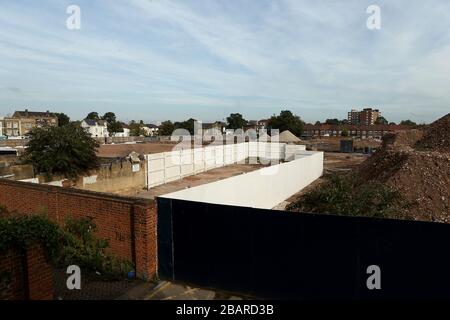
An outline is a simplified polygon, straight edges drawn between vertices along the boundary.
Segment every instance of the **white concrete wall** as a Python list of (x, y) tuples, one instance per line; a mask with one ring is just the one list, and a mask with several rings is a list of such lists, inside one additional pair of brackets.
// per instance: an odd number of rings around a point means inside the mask
[(318, 152), (298, 151), (296, 160), (265, 168), (237, 176), (164, 195), (161, 197), (193, 201), (260, 208), (271, 209), (288, 198), (301, 190), (320, 177), (323, 173), (323, 152)]
[(306, 146), (304, 145), (289, 145), (289, 144), (285, 146), (285, 161), (291, 161), (295, 159), (296, 159), (296, 155), (297, 153), (301, 154), (301, 152), (306, 150)]
[[(174, 151), (147, 155), (148, 166), (147, 183), (147, 188), (153, 187), (173, 181), (181, 179), (185, 177), (228, 165), (239, 163), (245, 163), (246, 159), (251, 158), (259, 158), (262, 164), (267, 164), (286, 159), (286, 144), (282, 143), (256, 142), (248, 142), (242, 143), (214, 146), (214, 145), (201, 148)], [(296, 146), (295, 150), (291, 148), (294, 155), (297, 151), (305, 149), (305, 146)], [(291, 157), (290, 161), (296, 157)]]

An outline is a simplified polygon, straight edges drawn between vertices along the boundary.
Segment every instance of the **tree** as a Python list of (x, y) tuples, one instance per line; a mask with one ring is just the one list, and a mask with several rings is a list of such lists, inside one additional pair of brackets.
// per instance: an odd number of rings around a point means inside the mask
[(132, 120), (130, 124), (129, 123), (130, 135), (133, 136), (143, 136), (145, 135), (145, 131), (143, 128), (143, 121), (137, 122), (133, 120)]
[(58, 126), (64, 126), (69, 124), (70, 122), (70, 117), (63, 113), (56, 113), (56, 115), (58, 119)]
[(348, 137), (349, 135), (349, 133), (347, 129), (343, 129), (341, 133), (341, 136), (344, 137)]
[(321, 124), (321, 122), (320, 121), (316, 121), (315, 124), (315, 126), (320, 126)]
[(244, 119), (242, 115), (239, 113), (232, 113), (228, 118), (227, 116), (227, 120), (228, 126), (227, 124), (227, 129), (232, 129), (234, 130), (241, 129), (246, 125), (248, 121)]
[(389, 125), (396, 125), (396, 123), (394, 122), (390, 122)]
[(402, 120), (400, 123), (400, 125), (412, 126), (416, 126), (417, 124), (414, 122), (408, 119), (409, 120)]
[(87, 115), (86, 119), (95, 120), (100, 120), (100, 118), (97, 112), (91, 112)]
[(388, 123), (388, 121), (382, 116), (380, 116), (376, 119), (375, 124), (380, 124), (387, 125)]
[(106, 112), (108, 113), (105, 113), (103, 117), (101, 119), (107, 122), (108, 123), (112, 123), (116, 122), (116, 117), (115, 113), (111, 112)]
[(171, 136), (175, 128), (174, 124), (170, 121), (165, 121), (163, 122), (162, 122), (159, 128), (159, 135), (164, 136)]
[(114, 136), (115, 134), (119, 132), (124, 132), (122, 123), (117, 121), (115, 113), (111, 112), (106, 112), (101, 119), (107, 122), (108, 132)]
[(286, 110), (281, 112), (279, 116), (274, 115), (269, 119), (268, 126), (268, 130), (277, 129), (281, 132), (287, 130), (291, 131), (295, 136), (301, 136), (303, 132), (304, 127), (304, 123), (301, 118), (293, 114), (291, 111)]
[(62, 175), (68, 178), (74, 178), (85, 173), (98, 166), (98, 160), (96, 154), (96, 150), (99, 146), (96, 140), (92, 138), (83, 128), (71, 124), (61, 127), (53, 127), (35, 128), (30, 133), (30, 139), (28, 147), (22, 157), (22, 159), (25, 163), (32, 164), (37, 172), (44, 174), (48, 177), (55, 175)]
[(108, 132), (113, 136), (117, 133), (120, 132), (124, 132), (123, 126), (121, 122), (115, 121), (114, 122), (108, 123), (107, 128), (108, 128)]
[(195, 119), (191, 118), (186, 121), (180, 122), (175, 122), (174, 127), (175, 125), (175, 129), (184, 129), (188, 131), (192, 135), (194, 135), (194, 125), (196, 121)]
[(337, 119), (335, 118), (333, 119), (326, 119), (325, 123), (328, 124), (335, 125), (339, 125), (340, 123), (341, 122)]

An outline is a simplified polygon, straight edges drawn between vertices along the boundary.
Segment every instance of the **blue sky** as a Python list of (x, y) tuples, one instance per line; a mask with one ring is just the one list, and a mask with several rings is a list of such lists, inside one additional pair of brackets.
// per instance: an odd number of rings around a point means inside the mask
[[(0, 115), (4, 116), (18, 109), (62, 111), (75, 119), (81, 119), (90, 111), (106, 112), (113, 111), (123, 120), (140, 119), (153, 122), (169, 119), (182, 120), (192, 117), (205, 121), (220, 120), (233, 112), (240, 112), (248, 119), (266, 118), (287, 108), (310, 122), (332, 118), (345, 118), (349, 109), (373, 106), (380, 108), (387, 119), (393, 121), (409, 118), (419, 122), (428, 122), (450, 112), (450, 0), (414, 1), (378, 1), (350, 0), (346, 1), (256, 0), (177, 1), (159, 0), (20, 0), (14, 1), (0, 0)], [(66, 7), (73, 3), (81, 8), (81, 30), (67, 30), (66, 25)], [(381, 8), (381, 30), (371, 31), (366, 28), (367, 7), (373, 3)]]

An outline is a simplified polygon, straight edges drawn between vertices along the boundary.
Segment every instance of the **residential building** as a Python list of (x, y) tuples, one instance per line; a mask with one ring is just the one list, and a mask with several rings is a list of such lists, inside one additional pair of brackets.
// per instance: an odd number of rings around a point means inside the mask
[(349, 112), (348, 113), (348, 117), (347, 119), (349, 124), (355, 125), (359, 125), (359, 121), (360, 113), (358, 110), (353, 109)]
[(11, 137), (19, 137), (27, 135), (31, 130), (38, 127), (53, 126), (58, 126), (58, 118), (55, 114), (48, 111), (44, 112), (37, 112), (29, 111), (26, 108), (25, 111), (16, 111), (12, 117), (7, 117), (2, 120), (2, 134)]
[(202, 123), (202, 130), (205, 131), (211, 129), (215, 129), (222, 133), (225, 133), (226, 129), (226, 123), (219, 121), (217, 121), (213, 123)]
[(249, 120), (245, 126), (244, 125), (244, 130), (248, 130), (252, 129), (256, 131), (267, 129), (269, 119), (265, 119), (261, 120)]
[(3, 122), (4, 122), (4, 135), (8, 136), (9, 137), (19, 137), (21, 136), (21, 132), (20, 130), (21, 126), (21, 122), (20, 119), (9, 118), (5, 118)]
[(121, 132), (116, 132), (114, 135), (114, 137), (130, 137), (130, 129), (127, 127), (123, 126), (123, 131)]
[(4, 122), (4, 118), (2, 117), (0, 117), (0, 137), (4, 136), (4, 132), (3, 128)]
[(342, 132), (346, 131), (350, 137), (369, 138), (381, 139), (385, 134), (397, 132), (397, 131), (410, 129), (410, 127), (401, 125), (342, 125), (322, 124), (318, 125), (306, 124), (304, 130), (303, 137), (338, 137), (342, 136)]
[(29, 133), (33, 129), (37, 127), (58, 126), (58, 119), (57, 115), (48, 111), (44, 112), (36, 112), (26, 109), (23, 111), (15, 111), (11, 119), (19, 119), (19, 135), (25, 135)]
[(157, 125), (153, 124), (146, 124), (143, 128), (144, 131), (146, 136), (154, 136), (158, 135), (159, 127)]
[(102, 138), (109, 137), (108, 129), (107, 126), (107, 122), (103, 120), (84, 119), (81, 123), (81, 127), (87, 132), (91, 134), (92, 137), (100, 137)]
[(365, 125), (367, 126), (374, 125), (377, 119), (381, 116), (381, 112), (378, 109), (366, 108), (361, 111), (355, 110), (354, 109), (349, 112), (348, 113), (348, 117), (347, 119), (350, 125)]

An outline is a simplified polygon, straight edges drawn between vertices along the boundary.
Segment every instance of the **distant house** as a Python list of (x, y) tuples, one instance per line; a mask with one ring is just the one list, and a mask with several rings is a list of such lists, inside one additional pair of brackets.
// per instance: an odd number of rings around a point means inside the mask
[(341, 137), (345, 130), (350, 137), (356, 137), (364, 139), (369, 138), (381, 139), (385, 135), (389, 133), (394, 133), (398, 131), (412, 129), (408, 126), (396, 125), (369, 125), (371, 126), (363, 125), (344, 125), (322, 124), (318, 125), (306, 124), (304, 130), (302, 137)]
[(213, 129), (217, 130), (222, 133), (225, 133), (226, 129), (226, 123), (219, 121), (217, 121), (213, 123), (202, 123), (202, 129), (203, 131), (211, 129)]
[(124, 123), (122, 123), (122, 125), (123, 131), (121, 132), (116, 132), (114, 135), (114, 137), (130, 137), (130, 129), (128, 125)]
[(81, 123), (81, 127), (93, 137), (100, 137), (102, 138), (109, 137), (109, 135), (107, 126), (107, 122), (103, 120), (84, 119)]
[(154, 136), (158, 135), (159, 127), (157, 125), (153, 124), (147, 124), (142, 128), (144, 131), (146, 136)]
[(4, 136), (3, 130), (3, 126), (4, 118), (2, 117), (0, 117), (0, 137)]
[(264, 119), (262, 120), (249, 120), (245, 126), (244, 125), (244, 130), (253, 130), (257, 131), (267, 129), (267, 125), (269, 120)]
[(3, 135), (11, 137), (18, 137), (27, 135), (32, 129), (41, 127), (52, 126), (58, 126), (58, 118), (55, 114), (48, 111), (44, 112), (38, 112), (28, 111), (28, 108), (23, 111), (15, 111), (12, 117), (8, 117), (3, 120)]

